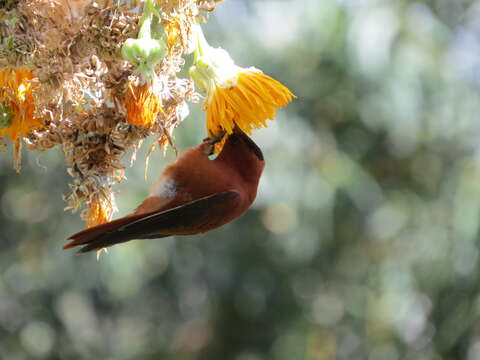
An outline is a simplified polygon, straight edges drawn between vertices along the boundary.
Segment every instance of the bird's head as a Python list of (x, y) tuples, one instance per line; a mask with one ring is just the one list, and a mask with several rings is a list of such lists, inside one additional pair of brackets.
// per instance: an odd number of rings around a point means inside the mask
[(258, 182), (264, 167), (264, 157), (262, 151), (258, 146), (249, 136), (239, 129), (237, 128), (230, 134), (229, 134), (221, 151), (216, 160), (227, 164), (236, 171), (248, 182)]

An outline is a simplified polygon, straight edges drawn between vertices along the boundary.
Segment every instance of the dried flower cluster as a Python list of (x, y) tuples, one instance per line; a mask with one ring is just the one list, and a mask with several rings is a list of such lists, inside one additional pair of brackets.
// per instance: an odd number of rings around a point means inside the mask
[(200, 11), (213, 10), (218, 1), (194, 0), (175, 0), (159, 1), (162, 21), (168, 37), (168, 51), (154, 70), (157, 75), (159, 102), (152, 112), (144, 111), (150, 118), (147, 126), (137, 126), (135, 122), (129, 123), (124, 119), (130, 105), (143, 109), (142, 94), (131, 94), (132, 84), (137, 81), (134, 65), (122, 59), (120, 49), (127, 39), (136, 37), (144, 1), (21, 0), (4, 2), (0, 8), (0, 136), (7, 133), (15, 144), (15, 166), (19, 171), (21, 143), (25, 142), (30, 150), (41, 151), (59, 145), (64, 151), (69, 174), (74, 178), (70, 194), (65, 197), (69, 207), (75, 210), (86, 204), (83, 214), (88, 226), (108, 221), (115, 206), (111, 188), (114, 183), (124, 178), (124, 156), (127, 149), (136, 149), (147, 136), (157, 136), (165, 145), (185, 113), (185, 99), (193, 94), (192, 80), (176, 78), (177, 73), (185, 63), (182, 57), (188, 50), (191, 39), (190, 29), (200, 16)]
[[(205, 94), (204, 110), (207, 114), (207, 131), (215, 135), (224, 129), (230, 134), (236, 125), (249, 133), (254, 128), (267, 125), (265, 119), (273, 119), (276, 110), (291, 101), (293, 94), (283, 85), (254, 68), (243, 69), (237, 66), (224, 50), (211, 48), (205, 40), (199, 24), (205, 21), (202, 11), (212, 11), (221, 0), (98, 0), (94, 1), (72, 0), (12, 0), (0, 3), (0, 139), (7, 133), (14, 144), (14, 165), (20, 171), (21, 144), (25, 143), (29, 150), (43, 151), (58, 145), (64, 152), (69, 173), (73, 178), (70, 195), (64, 196), (69, 208), (76, 210), (83, 208), (82, 215), (88, 227), (109, 221), (115, 207), (112, 185), (124, 178), (124, 155), (130, 149), (136, 151), (145, 137), (154, 136), (164, 148), (169, 144), (173, 146), (172, 134), (174, 129), (188, 114), (186, 100), (195, 101), (201, 97), (194, 92), (194, 82)], [(183, 79), (176, 76), (185, 64), (184, 55), (195, 52), (194, 64), (190, 70), (191, 78)]]

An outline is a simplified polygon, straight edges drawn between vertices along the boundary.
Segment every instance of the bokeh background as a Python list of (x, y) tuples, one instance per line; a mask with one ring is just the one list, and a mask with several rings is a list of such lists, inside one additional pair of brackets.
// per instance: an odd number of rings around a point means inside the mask
[[(67, 236), (83, 228), (79, 217), (63, 211), (62, 194), (67, 193), (69, 179), (59, 150), (24, 155), (21, 175), (12, 170), (11, 152), (0, 154), (0, 359), (35, 359), (306, 360), (343, 359), (397, 360), (404, 359), (480, 359), (480, 282), (479, 253), (480, 195), (480, 0), (409, 0), (225, 0), (210, 17), (205, 31), (212, 45), (225, 47), (241, 66), (254, 65), (288, 85), (299, 98), (253, 137), (264, 151), (267, 164), (255, 205), (242, 219), (205, 235), (133, 242), (115, 247), (97, 263), (94, 255), (79, 256), (60, 250)], [(128, 173), (128, 181), (118, 187), (118, 216), (128, 213), (147, 195), (149, 184), (143, 179), (145, 150)], [(178, 148), (193, 146), (204, 137), (204, 117), (198, 106), (191, 106), (191, 114), (175, 132)], [(149, 182), (174, 158), (171, 150), (165, 159), (158, 151), (150, 161)]]

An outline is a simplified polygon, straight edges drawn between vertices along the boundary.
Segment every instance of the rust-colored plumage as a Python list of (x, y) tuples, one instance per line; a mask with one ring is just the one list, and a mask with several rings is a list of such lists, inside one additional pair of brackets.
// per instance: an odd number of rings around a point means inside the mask
[(84, 230), (71, 236), (64, 249), (81, 246), (80, 253), (87, 252), (135, 239), (144, 239), (159, 238), (174, 235), (189, 235), (205, 232), (221, 226), (240, 216), (248, 209), (255, 199), (259, 180), (264, 167), (263, 155), (258, 146), (245, 134), (238, 129), (229, 135), (221, 152), (215, 159), (210, 160), (208, 156), (212, 154), (215, 140), (207, 139), (199, 145), (186, 151), (179, 159), (167, 166), (154, 185), (150, 196), (132, 214), (107, 223)]

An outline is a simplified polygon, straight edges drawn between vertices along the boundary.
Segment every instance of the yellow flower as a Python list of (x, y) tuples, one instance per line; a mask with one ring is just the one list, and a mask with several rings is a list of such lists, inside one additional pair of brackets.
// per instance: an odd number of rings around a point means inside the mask
[(35, 108), (34, 99), (32, 92), (36, 88), (35, 75), (24, 69), (13, 70), (9, 68), (0, 72), (0, 102), (4, 111), (4, 114), (9, 113), (12, 115), (7, 123), (0, 130), (0, 137), (7, 133), (12, 142), (16, 141), (20, 137), (24, 137), (33, 129), (42, 126), (42, 119), (34, 117)]
[[(196, 51), (194, 64), (190, 70), (190, 74), (197, 86), (208, 95), (203, 105), (208, 117), (206, 123), (208, 133), (217, 136), (225, 129), (229, 135), (233, 130), (237, 126), (250, 135), (252, 130), (267, 126), (266, 119), (274, 119), (276, 109), (284, 107), (295, 97), (288, 88), (276, 80), (266, 75), (260, 70), (253, 67), (243, 68), (236, 65), (224, 49), (210, 47), (203, 36), (201, 29), (197, 24), (196, 30), (197, 34), (198, 46)], [(221, 149), (222, 144), (217, 144), (216, 153)]]
[(155, 124), (158, 113), (162, 111), (161, 100), (159, 92), (155, 90), (156, 86), (152, 85), (150, 81), (144, 81), (143, 84), (138, 84), (140, 78), (136, 76), (135, 80), (130, 82), (125, 95), (126, 117), (126, 121), (131, 124), (139, 126), (151, 127)]
[(230, 86), (226, 87), (222, 84), (218, 84), (216, 88), (209, 95), (205, 104), (205, 109), (207, 113), (207, 128), (211, 130), (221, 128), (225, 129), (228, 133), (232, 132), (235, 125), (239, 126), (243, 131), (250, 134), (253, 129), (257, 129), (263, 126), (267, 128), (266, 119), (274, 119), (276, 109), (286, 106), (291, 100), (293, 96), (289, 89), (276, 80), (264, 74), (260, 71), (254, 68), (250, 68), (236, 74), (236, 78), (229, 80)]

